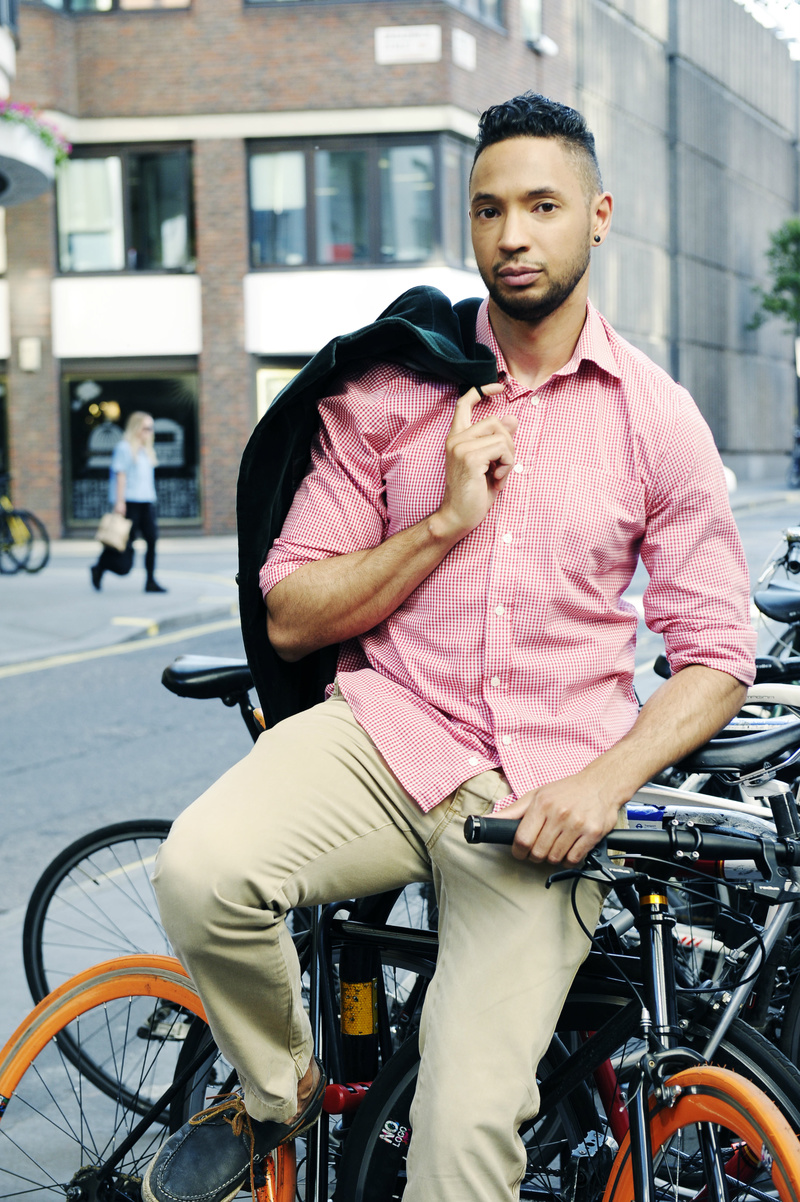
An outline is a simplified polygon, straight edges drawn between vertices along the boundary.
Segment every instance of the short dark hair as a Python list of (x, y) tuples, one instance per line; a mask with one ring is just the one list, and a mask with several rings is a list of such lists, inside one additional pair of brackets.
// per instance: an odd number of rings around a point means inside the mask
[(594, 137), (582, 115), (574, 109), (530, 90), (503, 103), (489, 107), (480, 117), (473, 166), (482, 152), (493, 144), (513, 138), (526, 136), (557, 139), (580, 158), (581, 169), (587, 191), (591, 196), (602, 190), (602, 180), (596, 153)]

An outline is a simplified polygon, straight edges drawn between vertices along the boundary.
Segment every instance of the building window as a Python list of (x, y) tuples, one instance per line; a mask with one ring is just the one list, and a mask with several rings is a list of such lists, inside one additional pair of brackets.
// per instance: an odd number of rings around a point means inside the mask
[(284, 362), (280, 364), (270, 363), (256, 368), (256, 421), (260, 420), (277, 396), (302, 368), (303, 364), (299, 362), (295, 365), (288, 365)]
[(422, 139), (356, 138), (253, 145), (250, 156), (250, 198), (251, 264), (259, 269), (303, 266), (424, 263), (444, 259), (461, 266), (470, 260), (465, 248), (466, 185), (465, 164), (472, 159), (469, 144), (443, 134)]
[(200, 520), (199, 473), (198, 389), (196, 372), (109, 373), (105, 371), (66, 374), (62, 377), (68, 446), (66, 460), (67, 515), (74, 526), (94, 525), (108, 508), (109, 471), (112, 452), (122, 436), (127, 418), (134, 410), (144, 410), (153, 414), (155, 427), (156, 481), (159, 520), (163, 522), (195, 524)]
[(192, 0), (43, 0), (47, 5), (58, 10), (76, 12), (98, 12), (173, 9), (189, 8)]
[(194, 271), (194, 228), (191, 153), (188, 148), (122, 150), (112, 153), (88, 154), (79, 150), (58, 175), (57, 192), (59, 263), (62, 272), (134, 271)]

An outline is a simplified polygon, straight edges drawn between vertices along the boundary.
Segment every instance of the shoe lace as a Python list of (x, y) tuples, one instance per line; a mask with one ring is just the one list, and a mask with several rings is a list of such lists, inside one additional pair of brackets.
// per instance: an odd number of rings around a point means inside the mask
[[(237, 1138), (246, 1131), (250, 1148), (250, 1183), (252, 1202), (259, 1202), (256, 1191), (254, 1153), (255, 1137), (250, 1116), (246, 1110), (242, 1096), (236, 1093), (217, 1095), (215, 1103), (189, 1119), (190, 1125), (199, 1125), (211, 1119), (219, 1116), (232, 1127), (233, 1136)], [(267, 1199), (272, 1192), (270, 1188)]]

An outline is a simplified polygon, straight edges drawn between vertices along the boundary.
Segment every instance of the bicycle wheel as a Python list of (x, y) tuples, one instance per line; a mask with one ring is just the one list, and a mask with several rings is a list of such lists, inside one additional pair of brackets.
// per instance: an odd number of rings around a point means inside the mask
[[(774, 1199), (795, 1202), (800, 1194), (800, 1144), (790, 1125), (764, 1093), (740, 1076), (714, 1066), (698, 1066), (677, 1074), (666, 1084), (681, 1093), (651, 1103), (651, 1141), (657, 1199), (666, 1201), (685, 1197), (734, 1198), (738, 1201)], [(615, 1160), (604, 1196), (604, 1202), (635, 1202), (630, 1137), (625, 1136)], [(725, 1193), (721, 1193), (713, 1176), (714, 1172), (725, 1175)], [(709, 1144), (709, 1127), (716, 1137), (714, 1144)]]
[(0, 573), (13, 574), (25, 567), (32, 550), (32, 541), (28, 528), (19, 512), (12, 509), (4, 510), (0, 523)]
[[(180, 964), (168, 957), (131, 956), (97, 965), (67, 982), (29, 1015), (0, 1053), (0, 1199), (113, 1198), (118, 1202), (140, 1202), (139, 1186), (144, 1169), (165, 1136), (168, 1102), (163, 1092), (172, 1084), (187, 1028), (204, 1020), (202, 1004)], [(118, 1083), (114, 1097), (95, 1088), (61, 1051), (64, 1035)], [(278, 1202), (293, 1202), (296, 1193), (290, 1153), (279, 1149), (274, 1158), (273, 1193)], [(172, 1016), (170, 1027), (155, 1034), (146, 1020), (156, 999), (168, 1003)], [(136, 1108), (124, 1101), (129, 1096), (136, 1099)]]
[(31, 895), (23, 925), (23, 954), (26, 977), (35, 1003), (71, 976), (110, 956), (149, 952), (170, 954), (169, 944), (162, 927), (150, 879), (157, 850), (168, 834), (171, 823), (163, 819), (141, 819), (109, 825), (83, 836), (64, 849), (44, 870)]
[[(411, 1136), (409, 1113), (420, 1061), (416, 1041), (404, 1044), (381, 1072), (358, 1110), (345, 1144), (335, 1197), (338, 1202), (394, 1202), (402, 1197), (406, 1179), (406, 1159)], [(578, 1196), (587, 1201), (599, 1195), (613, 1159), (613, 1150), (601, 1142), (595, 1148), (591, 1137), (599, 1131), (599, 1119), (587, 1087), (581, 1086), (542, 1116), (521, 1128), (528, 1163), (519, 1198), (558, 1202)], [(567, 1055), (559, 1039), (554, 1039), (539, 1068), (540, 1081)], [(577, 1152), (580, 1148), (587, 1150), (583, 1157)]]
[(43, 569), (49, 560), (50, 552), (50, 538), (44, 525), (31, 511), (19, 510), (16, 515), (24, 522), (27, 529), (28, 543), (28, 553), (23, 566), (28, 573), (35, 573)]

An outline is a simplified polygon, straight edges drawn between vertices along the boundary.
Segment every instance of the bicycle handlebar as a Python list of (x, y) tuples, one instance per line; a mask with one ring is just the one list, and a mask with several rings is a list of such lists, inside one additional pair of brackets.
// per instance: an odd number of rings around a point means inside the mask
[[(696, 857), (712, 860), (758, 860), (763, 858), (764, 839), (704, 830), (683, 826), (654, 831), (626, 830), (613, 830), (604, 838), (609, 850), (669, 861), (676, 860), (685, 864)], [(512, 844), (519, 822), (511, 819), (469, 816), (465, 821), (464, 834), (468, 843), (482, 843)], [(779, 838), (767, 841), (774, 849), (776, 862), (782, 866), (800, 866), (800, 841)]]

